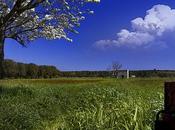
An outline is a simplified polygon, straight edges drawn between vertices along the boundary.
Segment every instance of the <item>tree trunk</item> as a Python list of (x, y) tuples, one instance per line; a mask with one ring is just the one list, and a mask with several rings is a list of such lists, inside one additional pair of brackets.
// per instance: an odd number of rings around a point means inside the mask
[(0, 38), (0, 79), (3, 79), (5, 75), (4, 70), (4, 39), (1, 35)]

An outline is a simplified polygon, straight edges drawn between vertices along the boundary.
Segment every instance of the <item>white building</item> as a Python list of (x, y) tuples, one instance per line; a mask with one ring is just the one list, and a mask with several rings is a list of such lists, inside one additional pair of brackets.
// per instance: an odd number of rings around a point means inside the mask
[(130, 75), (130, 71), (128, 70), (118, 70), (117, 74), (117, 78), (125, 78), (129, 79)]

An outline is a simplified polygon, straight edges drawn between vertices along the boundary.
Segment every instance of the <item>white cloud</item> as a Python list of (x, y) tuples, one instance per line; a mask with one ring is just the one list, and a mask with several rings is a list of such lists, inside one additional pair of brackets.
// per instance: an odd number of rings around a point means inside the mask
[(117, 46), (118, 41), (114, 40), (100, 40), (96, 42), (95, 45), (97, 47), (101, 49), (109, 48), (110, 47), (114, 45), (115, 43)]
[(119, 45), (128, 44), (129, 46), (133, 44), (138, 45), (138, 46), (146, 44), (153, 41), (154, 39), (154, 37), (148, 33), (146, 32), (130, 32), (127, 30), (124, 29), (122, 30), (117, 34), (118, 38), (116, 41), (117, 44)]
[[(174, 33), (174, 35), (171, 35), (171, 37), (167, 37), (174, 40), (175, 35), (175, 9), (171, 9), (169, 6), (165, 5), (154, 5), (150, 10), (146, 11), (146, 16), (143, 18), (139, 17), (131, 21), (131, 30), (123, 29), (119, 32), (117, 34), (117, 38), (114, 40), (101, 40), (96, 42), (96, 46), (106, 48), (104, 47), (115, 46), (119, 47), (122, 46), (134, 47), (143, 46), (149, 46), (157, 42), (162, 43), (166, 43), (166, 40), (167, 34)], [(170, 41), (169, 38), (168, 41)]]

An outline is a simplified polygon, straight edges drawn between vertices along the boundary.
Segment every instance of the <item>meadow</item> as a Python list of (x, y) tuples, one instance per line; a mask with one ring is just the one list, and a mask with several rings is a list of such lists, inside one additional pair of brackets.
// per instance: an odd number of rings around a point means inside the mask
[(4, 80), (0, 81), (0, 130), (152, 130), (154, 127), (154, 122), (156, 113), (163, 108), (163, 100), (164, 96), (163, 91), (163, 86), (165, 81), (169, 81), (174, 79), (154, 78), (117, 79), (107, 78), (59, 78), (61, 79), (25, 80)]

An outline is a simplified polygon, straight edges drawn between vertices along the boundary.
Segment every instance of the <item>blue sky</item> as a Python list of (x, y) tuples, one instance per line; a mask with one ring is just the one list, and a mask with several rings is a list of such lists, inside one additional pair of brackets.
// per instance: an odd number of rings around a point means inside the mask
[[(89, 7), (94, 10), (95, 14), (87, 17), (85, 21), (82, 22), (80, 28), (76, 29), (81, 33), (77, 35), (73, 34), (69, 36), (74, 40), (70, 43), (64, 40), (56, 40), (48, 41), (43, 39), (39, 39), (29, 44), (26, 48), (22, 47), (14, 41), (6, 40), (5, 53), (5, 57), (19, 62), (41, 64), (52, 65), (56, 66), (59, 70), (105, 70), (113, 61), (117, 61), (123, 64), (123, 69), (175, 69), (175, 59), (174, 61), (175, 53), (175, 37), (174, 24), (170, 23), (174, 18), (174, 13), (171, 9), (175, 9), (175, 0), (101, 0), (101, 4), (94, 4)], [(146, 19), (141, 25), (139, 20), (135, 20), (133, 25), (131, 21), (139, 17), (144, 18), (146, 15), (146, 11), (153, 8), (153, 6), (160, 5), (167, 5), (170, 9), (170, 13), (171, 14), (167, 14), (170, 21), (164, 23), (160, 22), (161, 28), (149, 30), (145, 30), (144, 26), (148, 25), (150, 19), (145, 23)], [(163, 10), (165, 6), (161, 6), (158, 10), (159, 11)], [(127, 38), (125, 37), (127, 32)], [(122, 35), (117, 35), (120, 33)], [(121, 30), (125, 29), (125, 31)]]

